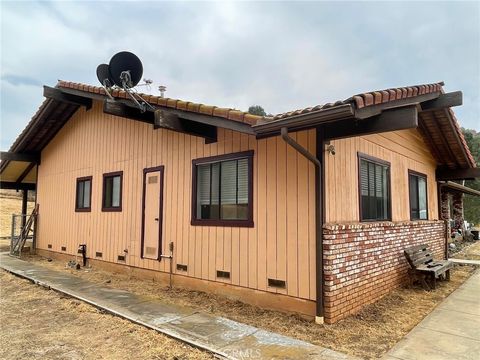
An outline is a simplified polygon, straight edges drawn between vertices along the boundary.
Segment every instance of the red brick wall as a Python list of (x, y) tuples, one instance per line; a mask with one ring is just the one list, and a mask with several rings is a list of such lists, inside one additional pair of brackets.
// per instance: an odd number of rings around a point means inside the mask
[(427, 243), (435, 253), (435, 258), (444, 259), (445, 238), (444, 221), (428, 221), (389, 222), (342, 224), (326, 224), (323, 229), (324, 239), (325, 322), (332, 323), (357, 312), (364, 306), (377, 300), (407, 280), (407, 273), (408, 265), (402, 251), (410, 246)]

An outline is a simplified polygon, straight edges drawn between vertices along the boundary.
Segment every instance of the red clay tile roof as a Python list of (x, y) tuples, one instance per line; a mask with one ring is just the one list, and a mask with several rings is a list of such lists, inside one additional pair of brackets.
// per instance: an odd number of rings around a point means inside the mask
[(358, 94), (351, 97), (345, 100), (316, 106), (278, 114), (273, 117), (274, 120), (282, 119), (288, 117), (325, 109), (341, 105), (352, 104), (358, 109), (368, 106), (375, 105), (391, 101), (414, 97), (420, 95), (436, 92), (443, 92), (442, 86), (444, 85), (443, 81), (438, 83), (412, 86), (408, 87), (394, 88)]
[(414, 97), (420, 95), (437, 92), (442, 93), (444, 82), (439, 82), (439, 83), (419, 85), (408, 87), (386, 89), (384, 90), (369, 92), (356, 95), (344, 101), (347, 102), (354, 102), (358, 110), (359, 109), (368, 106), (374, 105), (391, 101)]
[[(355, 95), (345, 100), (306, 108), (279, 114), (272, 117), (264, 117), (250, 114), (239, 110), (228, 108), (223, 108), (175, 99), (167, 98), (145, 94), (140, 94), (145, 100), (154, 105), (164, 106), (180, 110), (216, 116), (253, 125), (263, 122), (268, 121), (284, 119), (292, 116), (304, 114), (337, 106), (350, 104), (358, 109), (387, 102), (408, 98), (413, 98), (417, 96), (436, 92), (443, 93), (443, 81), (438, 83), (401, 87), (363, 93)], [(105, 95), (105, 90), (101, 87), (59, 80), (56, 87), (63, 88), (69, 88), (86, 92)], [(467, 145), (457, 120), (452, 110), (448, 109), (461, 142), (466, 151), (467, 156), (472, 165), (475, 166), (475, 161)], [(126, 92), (115, 88), (112, 92), (113, 97), (127, 98)]]
[[(172, 108), (184, 111), (216, 116), (235, 121), (246, 123), (250, 125), (255, 125), (258, 121), (264, 118), (261, 116), (253, 115), (239, 110), (228, 108), (224, 108), (174, 99), (155, 96), (140, 93), (139, 95), (151, 104)], [(57, 88), (68, 88), (91, 93), (106, 95), (104, 88), (97, 86), (92, 86), (79, 83), (70, 82), (59, 80), (57, 84)], [(112, 90), (112, 97), (125, 98), (129, 98), (125, 91), (117, 89)]]

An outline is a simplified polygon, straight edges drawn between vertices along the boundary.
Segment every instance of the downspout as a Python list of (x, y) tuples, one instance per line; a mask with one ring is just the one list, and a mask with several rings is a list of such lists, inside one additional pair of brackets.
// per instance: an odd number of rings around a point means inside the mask
[[(323, 224), (323, 204), (322, 200), (323, 196), (323, 178), (322, 165), (321, 161), (289, 136), (287, 127), (281, 127), (281, 136), (284, 141), (295, 149), (307, 159), (315, 165), (315, 191), (316, 195), (315, 200), (315, 208), (316, 230), (315, 234), (316, 238), (316, 252), (315, 256), (316, 262), (316, 311), (315, 322), (319, 324), (323, 324), (324, 320), (323, 281), (323, 236), (322, 232)], [(323, 138), (318, 136), (319, 132), (317, 130), (317, 157), (320, 149), (323, 150)]]

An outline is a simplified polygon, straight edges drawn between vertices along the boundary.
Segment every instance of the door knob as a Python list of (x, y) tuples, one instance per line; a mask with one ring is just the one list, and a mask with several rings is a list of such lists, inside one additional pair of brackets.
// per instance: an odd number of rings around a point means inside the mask
[(159, 221), (159, 218), (156, 218), (153, 220), (158, 221)]

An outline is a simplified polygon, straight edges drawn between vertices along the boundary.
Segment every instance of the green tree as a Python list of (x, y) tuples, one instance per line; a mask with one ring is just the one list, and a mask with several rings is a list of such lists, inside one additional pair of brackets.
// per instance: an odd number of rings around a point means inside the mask
[[(480, 197), (476, 196), (469, 195), (465, 195), (464, 200), (464, 214), (465, 220), (469, 222), (469, 223), (480, 224)], [(468, 146), (476, 162), (478, 167), (480, 167), (480, 133), (478, 133), (474, 130), (466, 129), (461, 128)], [(480, 179), (476, 178), (478, 179), (473, 180), (469, 180), (465, 181), (465, 185), (476, 190), (480, 190)]]
[(262, 106), (258, 105), (253, 105), (249, 107), (248, 112), (250, 114), (254, 115), (265, 116), (267, 115), (265, 111)]

